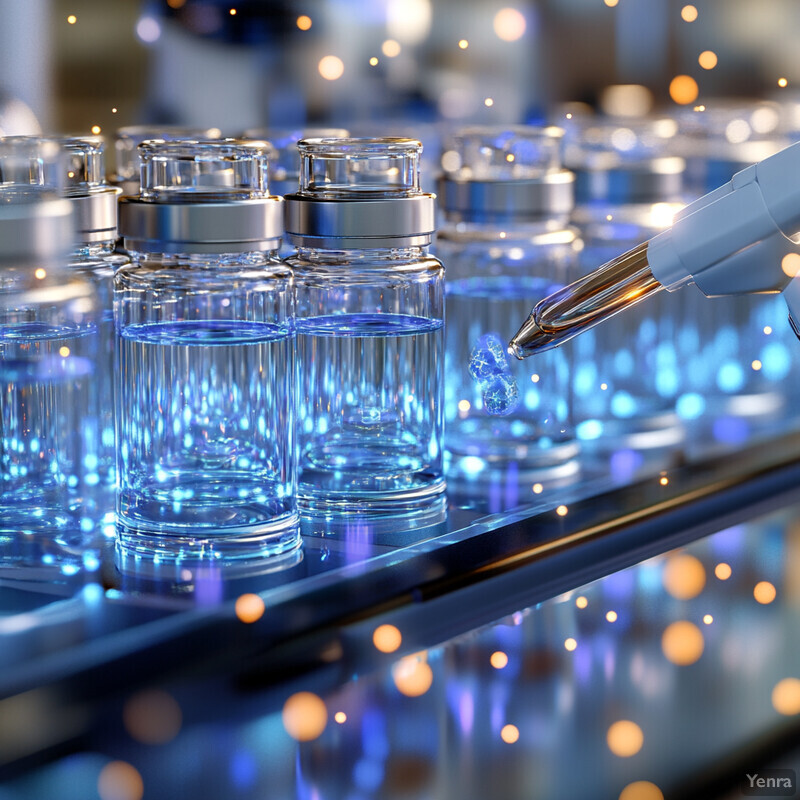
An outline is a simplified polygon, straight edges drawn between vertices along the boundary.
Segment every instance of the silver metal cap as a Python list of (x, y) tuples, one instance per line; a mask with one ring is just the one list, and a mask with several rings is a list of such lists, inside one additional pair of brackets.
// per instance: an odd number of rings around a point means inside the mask
[(601, 201), (615, 204), (659, 202), (679, 199), (683, 188), (683, 180), (686, 164), (683, 158), (675, 157), (661, 157), (630, 163), (613, 163), (608, 168), (596, 167), (585, 169), (576, 169), (576, 194), (578, 204)]
[(139, 197), (123, 197), (120, 202), (120, 231), (128, 251), (176, 253), (232, 253), (270, 250), (278, 248), (283, 232), (283, 200), (269, 195), (267, 187), (267, 154), (270, 148), (264, 143), (235, 140), (151, 142), (139, 145), (142, 179)]
[(330, 248), (369, 248), (423, 246), (430, 244), (435, 228), (435, 196), (419, 189), (419, 162), (422, 146), (418, 140), (396, 137), (381, 138), (325, 138), (301, 140), (298, 145), (302, 160), (299, 191), (286, 195), (286, 230), (289, 241), (296, 246)]
[(276, 197), (221, 203), (155, 203), (132, 197), (122, 197), (119, 206), (119, 226), (126, 250), (138, 252), (154, 251), (168, 253), (231, 253), (264, 251), (279, 248), (283, 230), (283, 199)]
[(574, 193), (575, 175), (567, 170), (557, 170), (534, 179), (514, 180), (459, 180), (443, 175), (438, 182), (440, 205), (452, 222), (481, 222), (532, 221), (555, 216), (568, 216), (574, 207)]
[(387, 199), (365, 200), (318, 199), (300, 194), (286, 195), (286, 218), (285, 223), (287, 238), (294, 245), (303, 247), (348, 248), (427, 246), (431, 242), (435, 228), (435, 195), (421, 193), (414, 196)]
[(0, 203), (0, 267), (39, 261), (43, 262), (66, 261), (74, 246), (73, 209), (71, 203), (64, 199), (44, 199), (36, 202)]

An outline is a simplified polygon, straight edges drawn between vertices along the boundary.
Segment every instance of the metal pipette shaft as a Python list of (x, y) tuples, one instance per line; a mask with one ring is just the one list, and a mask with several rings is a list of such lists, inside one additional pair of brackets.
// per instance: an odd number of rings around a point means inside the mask
[(647, 260), (648, 242), (644, 242), (584, 277), (541, 300), (509, 344), (509, 350), (520, 359), (557, 346), (628, 307), (661, 290), (663, 286), (654, 277)]

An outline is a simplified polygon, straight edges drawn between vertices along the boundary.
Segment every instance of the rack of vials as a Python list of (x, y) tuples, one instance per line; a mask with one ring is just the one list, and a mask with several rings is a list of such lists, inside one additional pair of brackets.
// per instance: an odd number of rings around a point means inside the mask
[[(341, 130), (231, 139), (206, 131), (135, 128), (119, 131), (115, 174), (107, 180), (103, 141), (97, 137), (0, 138), (0, 459), (3, 562), (21, 569), (50, 564), (76, 569), (111, 546), (120, 558), (172, 563), (185, 559), (237, 564), (283, 556), (301, 547), (304, 533), (334, 535), (359, 521), (375, 536), (430, 524), (455, 504), (495, 512), (498, 495), (506, 509), (602, 477), (618, 484), (788, 427), (799, 347), (776, 298), (707, 299), (693, 288), (687, 298), (658, 297), (563, 346), (522, 361), (509, 356), (507, 345), (535, 303), (667, 227), (691, 195), (683, 182), (688, 159), (667, 152), (665, 120), (625, 124), (584, 120), (568, 126), (469, 128), (446, 133), (436, 194), (421, 190), (421, 143), (413, 138), (350, 138)], [(730, 174), (748, 163), (730, 157)]]

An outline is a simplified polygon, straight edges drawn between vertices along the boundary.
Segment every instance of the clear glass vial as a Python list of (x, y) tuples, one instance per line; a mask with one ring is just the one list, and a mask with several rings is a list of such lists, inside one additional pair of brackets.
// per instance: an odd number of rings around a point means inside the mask
[(378, 139), (314, 139), (298, 142), (302, 163), (299, 192), (286, 196), (287, 235), (298, 251), (286, 261), (294, 273), (299, 370), (298, 463), (298, 498), (301, 510), (313, 515), (344, 513), (403, 514), (425, 508), (443, 492), (443, 419), (444, 267), (426, 252), (434, 230), (434, 197), (419, 190), (420, 143), (414, 139), (382, 138)]
[[(578, 473), (578, 448), (573, 424), (570, 394), (571, 362), (569, 348), (557, 349), (522, 363), (504, 353), (518, 323), (536, 302), (577, 277), (577, 261), (582, 242), (568, 221), (573, 205), (574, 175), (560, 166), (561, 128), (541, 127), (469, 127), (455, 134), (443, 159), (446, 171), (439, 184), (439, 200), (445, 219), (437, 236), (436, 251), (447, 265), (446, 297), (447, 323), (445, 412), (448, 480), (487, 487), (496, 483), (500, 474), (526, 482), (566, 480)], [(469, 371), (487, 336), (494, 337), (499, 356), (508, 359), (508, 379), (515, 381), (513, 405), (494, 409), (495, 401)]]
[(115, 324), (118, 337), (117, 428), (118, 470), (117, 523), (121, 550), (165, 557), (251, 557), (283, 553), (299, 545), (295, 492), (295, 380), (291, 274), (276, 256), (282, 233), (282, 200), (268, 195), (266, 148), (237, 140), (148, 142), (139, 146), (142, 169), (140, 195), (120, 202), (120, 229), (133, 262), (115, 274)]
[(83, 419), (94, 389), (97, 300), (93, 285), (66, 265), (73, 246), (73, 221), (70, 203), (60, 198), (62, 170), (60, 147), (53, 141), (22, 138), (0, 139), (0, 396), (0, 539), (3, 563), (34, 559), (46, 564), (68, 560), (68, 549), (80, 546), (84, 539), (80, 521), (84, 445)]
[[(616, 460), (640, 464), (648, 453), (655, 458), (678, 449), (686, 433), (675, 407), (686, 378), (685, 363), (697, 340), (690, 320), (680, 305), (661, 292), (574, 340), (575, 366), (573, 385), (578, 435), (585, 449), (624, 454)], [(682, 192), (685, 164), (682, 158), (663, 155), (669, 140), (657, 135), (671, 120), (615, 122), (591, 121), (571, 151), (576, 178), (577, 204), (571, 220), (580, 230), (586, 245), (581, 255), (581, 274), (586, 274), (671, 226), (674, 215), (683, 207)]]
[(115, 353), (113, 314), (113, 277), (115, 270), (130, 263), (128, 257), (114, 253), (117, 236), (117, 207), (121, 190), (108, 184), (105, 178), (105, 144), (100, 136), (78, 136), (57, 139), (63, 151), (63, 194), (73, 207), (76, 233), (76, 243), (69, 261), (70, 268), (94, 284), (99, 303), (95, 359), (96, 369), (93, 392), (85, 409), (82, 426), (83, 448), (82, 492), (88, 503), (83, 523), (86, 528), (104, 523), (112, 526), (116, 479), (116, 462), (114, 420), (114, 394), (113, 390)]

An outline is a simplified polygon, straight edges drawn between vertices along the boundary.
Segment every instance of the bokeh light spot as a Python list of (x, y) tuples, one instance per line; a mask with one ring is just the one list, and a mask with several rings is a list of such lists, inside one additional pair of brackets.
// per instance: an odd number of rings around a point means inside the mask
[(101, 800), (141, 800), (144, 792), (144, 786), (140, 773), (129, 763), (122, 761), (112, 761), (103, 767), (99, 775), (97, 787)]
[(305, 31), (309, 30), (312, 26), (312, 20), (309, 16), (305, 15), (299, 15), (296, 21), (296, 25), (300, 30)]
[(373, 633), (373, 644), (380, 652), (387, 653), (395, 652), (400, 646), (402, 642), (402, 636), (398, 628), (393, 625), (388, 624), (384, 624), (377, 627)]
[(621, 720), (611, 725), (607, 733), (607, 744), (612, 753), (620, 757), (631, 757), (640, 751), (643, 745), (644, 739), (643, 733), (641, 729), (636, 723), (629, 720)]
[(338, 711), (334, 716), (335, 721), (339, 724), (343, 724), (347, 719), (346, 713), (342, 711)]
[(611, 610), (606, 613), (606, 620), (611, 623), (616, 622), (618, 618), (617, 611)]
[(706, 70), (714, 69), (717, 65), (718, 61), (717, 55), (713, 51), (707, 50), (701, 53), (698, 58), (698, 62), (701, 67)]
[(68, 24), (72, 25), (76, 24), (77, 20), (77, 16), (70, 14), (67, 18), (67, 20)]
[(671, 80), (669, 87), (669, 93), (672, 100), (676, 103), (682, 105), (693, 103), (698, 98), (699, 90), (697, 83), (691, 76), (685, 75), (678, 75)]
[(732, 569), (726, 562), (721, 562), (715, 566), (715, 575), (718, 579), (723, 581), (729, 579), (732, 573)]
[(636, 781), (626, 786), (619, 796), (619, 800), (664, 800), (664, 796), (659, 787), (652, 783), (647, 781)]
[(291, 695), (285, 702), (282, 712), (282, 720), (284, 728), (291, 738), (301, 742), (312, 741), (321, 735), (327, 724), (327, 709), (321, 698), (312, 692), (303, 691)]
[(691, 622), (683, 620), (672, 623), (667, 627), (662, 635), (662, 651), (667, 659), (674, 664), (681, 666), (685, 666), (695, 663), (702, 655), (704, 648), (704, 640), (703, 635), (699, 628)]
[(701, 562), (694, 556), (687, 554), (679, 554), (668, 557), (662, 575), (662, 582), (665, 589), (672, 597), (681, 600), (691, 599), (701, 594), (706, 582), (706, 572)]
[(259, 595), (251, 593), (246, 593), (237, 598), (235, 605), (235, 612), (238, 619), (243, 622), (248, 623), (253, 623), (262, 617), (265, 611), (265, 605), (263, 600)]
[(577, 608), (581, 609), (585, 609), (588, 605), (588, 599), (584, 596), (579, 596), (576, 600), (576, 604)]
[(570, 637), (565, 640), (564, 645), (565, 649), (570, 652), (574, 651), (577, 647), (577, 642), (574, 638)]
[(176, 737), (180, 730), (182, 722), (182, 714), (179, 704), (169, 693), (159, 690), (145, 690), (133, 695), (125, 704), (123, 710), (123, 723), (130, 736), (139, 743), (159, 745), (167, 743)]
[(519, 39), (524, 35), (526, 28), (526, 21), (524, 16), (518, 9), (509, 7), (500, 10), (494, 15), (493, 25), (494, 31), (498, 38), (507, 42), (515, 41)]
[(409, 697), (417, 697), (426, 693), (431, 687), (433, 680), (433, 671), (421, 655), (417, 654), (404, 657), (392, 667), (392, 675), (395, 685), (402, 694)]
[(336, 56), (330, 55), (322, 57), (318, 64), (318, 73), (326, 80), (332, 81), (337, 80), (343, 75), (344, 69), (344, 65), (341, 59)]
[(491, 666), (498, 670), (506, 667), (508, 663), (508, 657), (506, 653), (502, 651), (496, 651), (491, 654), (490, 659)]
[(681, 10), (681, 17), (684, 21), (688, 22), (692, 22), (696, 20), (698, 16), (697, 8), (693, 5), (685, 5)]
[(772, 603), (776, 597), (776, 590), (773, 584), (767, 581), (760, 581), (754, 588), (753, 594), (757, 602), (764, 605)]
[(791, 677), (781, 680), (773, 689), (771, 697), (773, 706), (778, 713), (789, 716), (800, 713), (800, 680)]
[(781, 265), (781, 269), (788, 277), (793, 278), (800, 272), (800, 253), (788, 253), (782, 258)]
[(402, 49), (400, 44), (395, 39), (387, 39), (382, 44), (381, 48), (384, 55), (389, 58), (393, 58), (399, 55)]
[(518, 741), (519, 737), (519, 730), (514, 724), (506, 724), (501, 730), (501, 737), (504, 742), (508, 744), (512, 744)]

